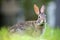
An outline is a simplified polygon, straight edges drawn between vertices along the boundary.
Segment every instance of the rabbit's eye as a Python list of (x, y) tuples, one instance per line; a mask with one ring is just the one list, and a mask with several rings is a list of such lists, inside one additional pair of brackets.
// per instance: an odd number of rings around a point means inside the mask
[(41, 16), (37, 17), (40, 18), (40, 17)]

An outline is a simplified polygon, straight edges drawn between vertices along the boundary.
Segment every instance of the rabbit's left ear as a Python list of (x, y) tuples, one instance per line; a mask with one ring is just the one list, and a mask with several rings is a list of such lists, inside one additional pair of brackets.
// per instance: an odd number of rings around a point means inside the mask
[(39, 15), (39, 8), (35, 3), (34, 5), (34, 10), (37, 15)]
[(44, 13), (45, 10), (45, 6), (43, 4), (40, 10), (41, 13)]

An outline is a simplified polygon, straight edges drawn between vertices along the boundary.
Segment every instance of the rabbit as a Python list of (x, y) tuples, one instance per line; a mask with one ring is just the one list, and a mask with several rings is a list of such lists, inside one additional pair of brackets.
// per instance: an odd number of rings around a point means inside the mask
[(34, 10), (36, 14), (38, 17), (38, 19), (34, 21), (27, 21), (20, 23), (18, 23), (9, 28), (9, 31), (12, 32), (21, 31), (19, 32), (23, 31), (22, 32), (29, 28), (30, 26), (33, 30), (34, 28), (36, 32), (37, 31), (40, 30), (42, 33), (43, 28), (44, 30), (44, 25), (46, 21), (46, 15), (44, 14), (45, 8), (45, 6), (43, 4), (42, 6), (39, 10), (39, 8), (35, 3), (34, 6)]

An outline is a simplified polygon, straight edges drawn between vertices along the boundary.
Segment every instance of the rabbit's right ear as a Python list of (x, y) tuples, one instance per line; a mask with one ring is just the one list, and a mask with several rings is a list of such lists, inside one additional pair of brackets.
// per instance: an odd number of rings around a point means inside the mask
[(35, 3), (34, 6), (34, 10), (37, 15), (39, 15), (39, 9), (37, 5)]

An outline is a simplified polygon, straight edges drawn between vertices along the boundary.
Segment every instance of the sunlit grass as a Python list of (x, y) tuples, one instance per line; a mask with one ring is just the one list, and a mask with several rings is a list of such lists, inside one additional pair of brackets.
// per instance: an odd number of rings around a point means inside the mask
[[(40, 33), (38, 31), (37, 33), (32, 31), (33, 30), (27, 31), (26, 32), (24, 35), (22, 35), (19, 33), (13, 33), (13, 34), (8, 32), (8, 29), (4, 27), (0, 30), (0, 40), (60, 40), (60, 29), (58, 28), (54, 28), (54, 29), (49, 27), (47, 24), (45, 32), (43, 35), (38, 34)], [(35, 36), (38, 35), (40, 36)]]
[(0, 33), (0, 40), (8, 40), (9, 38), (9, 36), (7, 28), (3, 27), (5, 28), (1, 28)]

